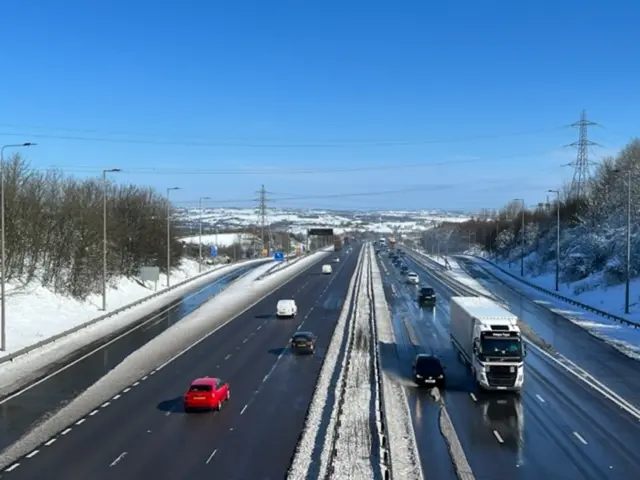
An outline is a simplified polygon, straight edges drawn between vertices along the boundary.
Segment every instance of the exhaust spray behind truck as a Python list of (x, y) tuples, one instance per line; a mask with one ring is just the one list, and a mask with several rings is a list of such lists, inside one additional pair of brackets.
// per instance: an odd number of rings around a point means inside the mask
[(450, 331), (452, 342), (471, 369), (478, 385), (485, 390), (497, 390), (520, 391), (524, 381), (524, 358), (526, 353), (520, 330), (517, 324), (518, 318), (491, 299), (480, 297), (452, 297), (450, 303)]

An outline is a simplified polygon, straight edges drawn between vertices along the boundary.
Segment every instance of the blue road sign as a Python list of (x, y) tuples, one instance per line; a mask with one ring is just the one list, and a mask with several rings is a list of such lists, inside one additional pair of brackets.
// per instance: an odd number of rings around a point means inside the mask
[(217, 248), (218, 247), (215, 246), (211, 247), (211, 257), (217, 257)]
[(274, 260), (279, 261), (283, 261), (284, 259), (284, 252), (278, 251), (279, 252), (275, 252), (274, 257), (273, 255)]

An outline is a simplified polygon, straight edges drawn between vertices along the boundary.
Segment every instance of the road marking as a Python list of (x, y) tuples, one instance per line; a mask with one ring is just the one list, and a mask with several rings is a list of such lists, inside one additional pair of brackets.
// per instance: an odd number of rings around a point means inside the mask
[(104, 408), (110, 405), (110, 402), (108, 401), (104, 403), (101, 406), (101, 408)]
[(231, 354), (228, 354), (224, 359), (224, 360), (228, 360), (231, 356)]
[(209, 464), (210, 462), (217, 452), (217, 449), (213, 451), (209, 457), (206, 462), (206, 464)]
[(27, 455), (26, 454), (26, 458), (31, 458), (35, 456), (35, 455), (39, 453), (39, 449), (38, 451), (37, 449), (33, 451)]
[(112, 400), (116, 400), (120, 398), (121, 396), (122, 395), (119, 394), (115, 395), (112, 399)]
[(244, 406), (240, 413), (240, 415), (244, 415), (243, 414), (246, 410), (248, 408), (248, 404)]
[(573, 434), (576, 438), (584, 444), (586, 445), (588, 444), (586, 440), (578, 433), (574, 431)]
[(248, 340), (248, 338), (245, 338), (242, 343), (245, 344)]
[(124, 388), (123, 393), (127, 393), (132, 389), (129, 387), (125, 389)]
[(124, 452), (118, 456), (110, 465), (110, 467), (112, 467), (116, 465), (118, 463), (127, 455), (127, 452)]
[(73, 429), (70, 427), (66, 429), (62, 432), (61, 431), (61, 435), (65, 435), (71, 431)]
[(544, 399), (538, 394), (536, 394), (537, 399), (541, 402), (544, 403), (546, 403)]
[(83, 419), (78, 420), (75, 424), (76, 425), (80, 425), (86, 421), (87, 420), (83, 418)]
[(10, 472), (17, 468), (20, 464), (21, 463), (15, 463), (9, 467), (4, 471), (9, 472)]
[(500, 435), (496, 430), (493, 430), (493, 434), (500, 444), (504, 443), (504, 441)]
[(148, 377), (148, 375), (145, 375), (142, 379), (143, 381), (147, 379)]
[(477, 398), (473, 392), (470, 392), (469, 394), (473, 401), (476, 402), (477, 400)]
[(95, 410), (93, 411), (88, 415), (92, 416), (96, 415), (98, 412), (98, 410)]
[(53, 438), (49, 440), (45, 443), (45, 446), (50, 446), (52, 444), (56, 441), (56, 438)]
[(133, 384), (133, 387), (135, 387), (139, 385), (140, 383), (141, 382), (137, 381)]
[(257, 330), (260, 330), (262, 327), (262, 325), (259, 325), (257, 328)]

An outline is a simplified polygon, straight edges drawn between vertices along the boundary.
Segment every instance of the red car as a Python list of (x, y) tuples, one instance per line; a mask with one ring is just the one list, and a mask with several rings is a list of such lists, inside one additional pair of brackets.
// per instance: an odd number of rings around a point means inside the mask
[(186, 413), (197, 409), (213, 409), (220, 410), (224, 402), (229, 400), (230, 396), (230, 390), (229, 385), (218, 378), (205, 377), (196, 379), (192, 381), (188, 390), (184, 396), (184, 409)]

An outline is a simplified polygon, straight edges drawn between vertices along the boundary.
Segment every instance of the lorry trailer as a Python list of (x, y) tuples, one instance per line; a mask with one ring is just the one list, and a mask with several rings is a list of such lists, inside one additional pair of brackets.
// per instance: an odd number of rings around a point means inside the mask
[(480, 297), (467, 297), (457, 296), (450, 299), (450, 334), (453, 345), (459, 352), (464, 361), (471, 369), (480, 388), (484, 390), (521, 391), (524, 381), (524, 358), (526, 353), (520, 330), (517, 324), (519, 318), (491, 299)]

